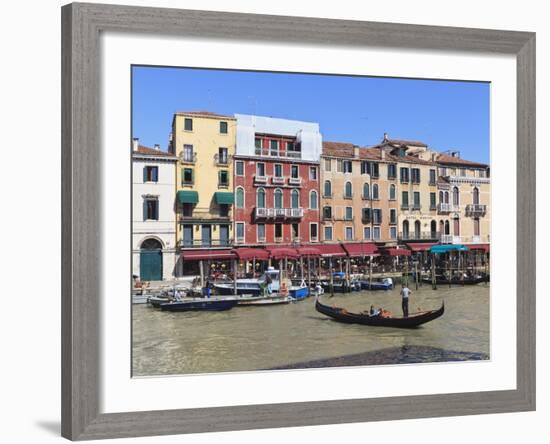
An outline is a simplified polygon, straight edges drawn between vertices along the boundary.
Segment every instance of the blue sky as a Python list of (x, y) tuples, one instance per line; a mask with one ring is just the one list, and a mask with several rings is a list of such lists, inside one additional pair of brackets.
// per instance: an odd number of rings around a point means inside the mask
[(166, 150), (173, 113), (177, 111), (209, 111), (230, 115), (242, 113), (318, 122), (324, 140), (348, 142), (363, 146), (373, 145), (381, 141), (385, 131), (392, 138), (424, 141), (432, 148), (441, 151), (452, 149), (460, 151), (462, 158), (489, 163), (489, 110), (490, 88), (489, 83), (322, 75), (255, 72), (155, 67), (134, 67), (132, 71), (133, 79), (133, 137), (139, 137), (141, 143), (149, 147), (157, 143)]

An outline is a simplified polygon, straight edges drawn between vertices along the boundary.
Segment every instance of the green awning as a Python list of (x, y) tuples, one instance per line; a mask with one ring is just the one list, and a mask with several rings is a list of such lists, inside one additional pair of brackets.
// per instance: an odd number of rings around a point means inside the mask
[(215, 192), (215, 200), (218, 205), (223, 204), (230, 205), (234, 203), (234, 197), (233, 193), (229, 192)]
[(436, 245), (431, 247), (430, 252), (433, 253), (446, 253), (452, 251), (468, 251), (467, 247), (463, 245)]
[(181, 190), (177, 192), (177, 198), (178, 202), (183, 204), (185, 203), (189, 203), (194, 204), (198, 203), (199, 198), (198, 193), (197, 191), (185, 191)]

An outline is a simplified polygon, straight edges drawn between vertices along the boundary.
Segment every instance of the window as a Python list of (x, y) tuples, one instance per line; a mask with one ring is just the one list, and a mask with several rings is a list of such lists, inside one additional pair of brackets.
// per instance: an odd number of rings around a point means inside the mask
[(420, 201), (420, 192), (416, 192), (416, 190), (413, 194), (413, 209), (419, 209), (421, 208)]
[(301, 147), (300, 143), (296, 143), (292, 141), (288, 141), (287, 143), (286, 141), (287, 156), (290, 157), (296, 158), (300, 158), (301, 148)]
[(220, 204), (219, 207), (219, 213), (220, 217), (229, 217), (229, 209), (230, 205), (226, 204)]
[(240, 222), (236, 223), (236, 239), (237, 243), (241, 243), (244, 242), (244, 223)]
[(299, 194), (298, 190), (294, 189), (291, 192), (291, 208), (299, 208)]
[(324, 197), (332, 197), (332, 193), (331, 182), (328, 180), (327, 179), (324, 183)]
[(459, 191), (458, 187), (454, 187), (453, 190), (453, 205), (458, 206), (460, 203), (459, 195)]
[(440, 175), (443, 176), (447, 176), (447, 169), (446, 167), (442, 167), (441, 169), (440, 167)]
[(486, 171), (482, 170), (479, 170), (479, 177), (482, 178), (486, 177)]
[(297, 165), (291, 165), (291, 178), (299, 178), (299, 169)]
[(403, 209), (408, 209), (409, 205), (409, 196), (407, 191), (403, 191), (402, 194), (402, 205), (401, 205)]
[(390, 228), (390, 239), (395, 240), (393, 239), (397, 239), (397, 227), (393, 226), (391, 227)]
[(478, 205), (479, 203), (479, 189), (476, 187), (474, 187), (473, 192), (473, 203), (474, 205)]
[(317, 223), (311, 223), (310, 226), (310, 241), (317, 241), (318, 239), (318, 227)]
[(193, 162), (194, 160), (194, 158), (193, 145), (186, 144), (185, 146), (184, 144), (183, 155), (183, 161), (186, 162)]
[(353, 218), (353, 208), (351, 207), (346, 207), (345, 210), (345, 220), (352, 220)]
[(256, 164), (256, 175), (260, 177), (265, 177), (265, 164), (260, 162)]
[(400, 181), (403, 183), (408, 183), (409, 181), (409, 168), (403, 167), (401, 168), (400, 169)]
[(411, 182), (416, 184), (420, 183), (420, 169), (418, 168), (412, 168), (411, 171)]
[(409, 222), (406, 220), (404, 220), (402, 226), (402, 235), (404, 239), (408, 239), (409, 237)]
[(219, 179), (218, 186), (223, 187), (228, 187), (229, 185), (229, 175), (228, 170), (220, 170), (219, 173)]
[(259, 188), (257, 191), (257, 208), (265, 208), (265, 191), (263, 188)]
[(225, 121), (221, 121), (219, 124), (219, 130), (221, 134), (227, 134), (228, 132), (228, 123)]
[(244, 190), (242, 187), (238, 187), (235, 192), (235, 204), (237, 208), (244, 208)]
[(371, 228), (369, 227), (364, 227), (364, 239), (366, 240), (370, 240), (371, 238)]
[(346, 240), (353, 240), (353, 227), (347, 227), (346, 226), (345, 231)]
[(466, 176), (466, 170), (464, 168), (460, 168), (459, 171), (460, 176)]
[(282, 174), (283, 168), (281, 164), (275, 164), (274, 167), (274, 177), (278, 177), (279, 178), (283, 177), (283, 172)]
[(430, 169), (429, 173), (430, 175), (430, 185), (435, 185), (436, 183), (436, 170), (434, 169)]
[(372, 199), (374, 200), (378, 200), (379, 198), (379, 189), (378, 184), (373, 184), (372, 189)]
[(261, 155), (262, 149), (262, 139), (260, 138), (255, 138), (255, 154), (257, 155)]
[(351, 182), (346, 182), (345, 185), (344, 198), (349, 199), (353, 198), (352, 197), (352, 186)]
[(311, 191), (310, 196), (310, 209), (318, 209), (318, 205), (317, 192), (315, 191)]
[(276, 189), (274, 193), (274, 207), (278, 209), (284, 208), (283, 207), (283, 193), (281, 189)]
[(182, 171), (182, 185), (192, 185), (193, 183), (193, 169), (191, 168), (184, 168)]
[(193, 246), (193, 225), (183, 225), (183, 241), (185, 247)]
[(389, 188), (389, 200), (395, 200), (396, 198), (396, 186), (393, 184), (391, 184)]
[(187, 131), (193, 131), (193, 120), (190, 118), (185, 118), (184, 121), (184, 130)]
[(324, 161), (324, 165), (325, 171), (330, 172), (331, 170), (331, 163), (332, 163), (331, 159), (325, 159)]
[(396, 174), (397, 168), (395, 164), (388, 164), (387, 170), (388, 172), (388, 179), (394, 179), (396, 178)]
[(292, 240), (299, 240), (299, 225), (298, 223), (294, 223), (291, 225), (292, 235)]
[(275, 234), (275, 240), (282, 240), (283, 236), (282, 231), (282, 224), (280, 223), (276, 223), (274, 228)]
[(376, 224), (381, 224), (382, 222), (382, 210), (380, 209), (372, 209), (372, 215), (373, 223)]
[(343, 160), (338, 159), (337, 162), (337, 172), (344, 172)]
[(365, 183), (363, 186), (363, 199), (367, 199), (366, 200), (370, 199), (369, 183)]
[(332, 226), (325, 226), (324, 229), (324, 240), (327, 241), (332, 241)]
[(374, 162), (369, 162), (371, 166), (370, 167), (371, 171), (370, 173), (372, 178), (378, 178), (379, 176), (379, 164)]
[(372, 210), (369, 208), (363, 208), (362, 211), (362, 221), (365, 223), (371, 223), (372, 221)]
[(373, 226), (373, 239), (375, 240), (379, 240), (380, 238), (380, 228), (379, 226), (375, 226), (374, 228)]
[(479, 236), (480, 234), (480, 220), (479, 218), (475, 218), (473, 222), (474, 222), (474, 236)]
[(389, 223), (392, 224), (397, 224), (397, 210), (392, 208), (391, 210), (390, 208), (390, 219)]
[(227, 165), (229, 160), (228, 155), (228, 149), (225, 147), (219, 147), (218, 152), (218, 163), (221, 164)]
[(368, 161), (361, 161), (361, 174), (370, 174), (370, 165)]
[(279, 141), (277, 140), (270, 140), (270, 152), (271, 156), (278, 156), (279, 148)]
[(343, 163), (343, 172), (346, 173), (352, 173), (352, 161), (348, 160), (344, 160)]
[(244, 162), (242, 161), (236, 161), (235, 164), (235, 175), (238, 176), (244, 176)]
[(432, 210), (436, 209), (436, 194), (435, 192), (431, 192), (430, 195), (430, 209)]
[(310, 179), (313, 180), (317, 180), (317, 168), (315, 167), (310, 167)]
[(330, 206), (326, 206), (324, 207), (323, 208), (323, 218), (326, 219), (332, 219), (332, 207)]
[(158, 182), (158, 167), (156, 166), (145, 166), (143, 170), (143, 181), (146, 182)]
[(192, 217), (193, 209), (194, 204), (188, 203), (183, 203), (182, 206), (182, 215), (185, 217)]
[(156, 198), (148, 198), (144, 199), (144, 220), (157, 220), (159, 219), (158, 210), (158, 199)]
[(262, 224), (257, 224), (257, 241), (260, 242), (265, 242), (266, 239), (265, 234), (265, 224), (261, 223)]
[(421, 222), (418, 220), (416, 220), (414, 224), (414, 231), (415, 239), (420, 239), (421, 237)]
[(439, 201), (440, 203), (444, 203), (444, 195), (443, 191), (439, 191)]
[(460, 236), (460, 222), (459, 218), (454, 218), (453, 221), (453, 232), (455, 236)]

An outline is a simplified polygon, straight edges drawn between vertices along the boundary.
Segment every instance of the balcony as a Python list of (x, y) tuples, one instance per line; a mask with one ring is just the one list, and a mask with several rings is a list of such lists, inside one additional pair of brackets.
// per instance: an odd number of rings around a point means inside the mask
[(448, 234), (440, 236), (440, 242), (443, 244), (469, 244), (486, 243), (490, 243), (490, 236), (488, 235), (461, 236), (457, 236)]
[(214, 154), (214, 160), (217, 166), (228, 166), (232, 159), (232, 155), (227, 155), (229, 154), (223, 155), (219, 155), (221, 154), (218, 153)]
[(288, 180), (289, 185), (291, 185), (300, 186), (302, 183), (302, 178), (300, 177), (290, 177)]
[(232, 239), (190, 239), (181, 239), (178, 243), (178, 248), (219, 248), (230, 247), (234, 244)]
[(258, 175), (254, 176), (254, 183), (265, 184), (267, 184), (268, 180), (268, 177), (264, 175), (265, 176), (261, 176)]
[(293, 219), (302, 218), (304, 213), (304, 208), (255, 208), (254, 215), (256, 219)]
[(280, 176), (282, 177), (274, 176), (273, 176), (271, 180), (273, 185), (284, 185), (285, 183), (285, 179), (287, 178)]
[(261, 148), (255, 147), (255, 155), (265, 157), (295, 159), (302, 159), (301, 151), (291, 151), (283, 150), (279, 149), (279, 150), (267, 148)]
[(398, 240), (405, 241), (428, 240), (438, 240), (440, 236), (438, 232), (400, 232), (398, 235)]
[(437, 206), (437, 210), (439, 214), (446, 213), (455, 212), (459, 211), (459, 207), (460, 206), (449, 203), (439, 203)]
[(188, 152), (182, 151), (179, 156), (179, 158), (180, 162), (190, 164), (195, 164), (197, 160), (197, 153), (195, 152), (190, 153)]
[(412, 210), (415, 211), (420, 211), (422, 207), (421, 204), (413, 204), (412, 206)]
[(475, 204), (470, 204), (466, 206), (466, 216), (471, 216), (473, 217), (482, 216), (486, 215), (487, 205)]

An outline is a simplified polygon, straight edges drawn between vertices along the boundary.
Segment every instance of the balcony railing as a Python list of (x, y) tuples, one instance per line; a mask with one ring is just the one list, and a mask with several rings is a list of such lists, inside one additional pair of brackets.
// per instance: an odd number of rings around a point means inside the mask
[(230, 247), (234, 244), (232, 239), (190, 239), (181, 239), (178, 243), (179, 248), (213, 248), (220, 247), (218, 248), (226, 247)]
[(259, 183), (266, 184), (268, 180), (267, 176), (261, 176), (257, 175), (255, 176), (254, 177), (254, 181), (255, 183)]
[(467, 244), (486, 243), (490, 243), (490, 236), (488, 235), (461, 236), (458, 236), (447, 234), (440, 236), (440, 242), (446, 244)]
[(187, 163), (192, 163), (194, 164), (197, 160), (197, 153), (195, 152), (190, 153), (188, 152), (182, 151), (179, 156), (179, 160), (182, 162)]
[(298, 177), (289, 177), (288, 181), (289, 183), (289, 185), (301, 185), (302, 182), (302, 178)]
[(410, 232), (406, 233), (400, 232), (398, 235), (398, 239), (403, 241), (418, 240), (439, 240), (439, 232)]
[(301, 151), (296, 151), (278, 150), (267, 148), (261, 148), (255, 147), (255, 155), (258, 156), (269, 157), (282, 158), (301, 159)]
[(455, 212), (459, 211), (459, 206), (455, 205), (451, 203), (440, 203), (437, 205), (437, 209), (439, 213), (446, 213)]
[(421, 204), (413, 204), (412, 206), (412, 210), (417, 210), (415, 211), (421, 210), (422, 207)]
[(469, 216), (482, 216), (486, 214), (487, 207), (486, 205), (476, 204), (470, 204), (466, 206), (466, 215)]
[(283, 218), (290, 219), (301, 218), (303, 217), (304, 209), (302, 208), (255, 208), (255, 219), (272, 219)]
[(221, 154), (218, 153), (214, 154), (214, 159), (217, 165), (224, 166), (230, 165), (229, 164), (232, 159), (232, 155), (228, 154), (224, 155), (219, 155)]
[(285, 182), (285, 177), (273, 176), (272, 179), (272, 183), (275, 184), (279, 184), (283, 185)]

